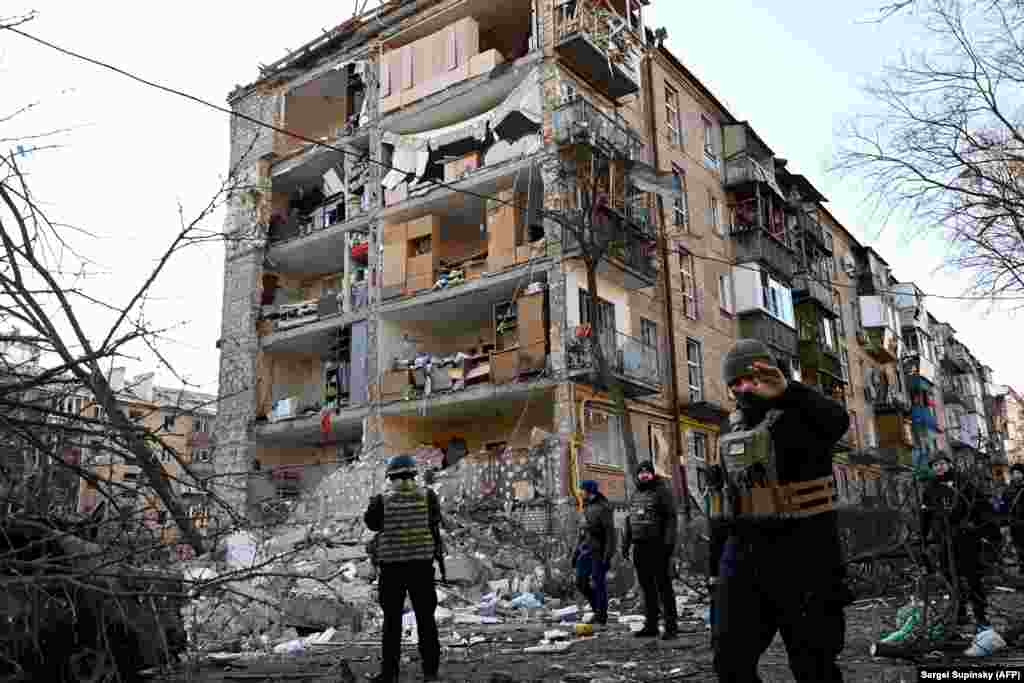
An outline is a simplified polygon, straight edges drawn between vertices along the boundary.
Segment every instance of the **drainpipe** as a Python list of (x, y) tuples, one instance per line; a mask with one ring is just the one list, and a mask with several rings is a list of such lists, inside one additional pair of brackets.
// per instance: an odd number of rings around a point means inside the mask
[[(682, 490), (684, 518), (688, 524), (691, 520), (691, 510), (686, 468), (683, 457), (683, 434), (680, 421), (680, 411), (678, 377), (676, 365), (676, 355), (674, 318), (671, 297), (671, 285), (668, 243), (661, 208), (662, 200), (660, 196), (656, 198), (656, 219), (659, 227), (657, 239), (663, 263), (662, 271), (664, 288), (664, 302), (667, 331), (669, 370), (670, 374), (669, 393), (670, 409), (676, 435), (676, 462), (679, 466), (680, 479)], [(644, 86), (652, 153), (651, 162), (655, 169), (659, 168), (658, 150), (653, 95), (653, 47), (648, 45), (646, 57), (646, 70)]]

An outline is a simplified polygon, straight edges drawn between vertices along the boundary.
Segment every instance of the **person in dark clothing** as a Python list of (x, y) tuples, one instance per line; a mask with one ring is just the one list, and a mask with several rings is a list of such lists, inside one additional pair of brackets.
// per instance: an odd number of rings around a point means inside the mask
[[(991, 628), (986, 613), (987, 603), (983, 583), (984, 564), (982, 557), (985, 542), (991, 542), (994, 523), (990, 501), (969, 479), (958, 477), (951, 459), (943, 455), (932, 464), (935, 478), (930, 481), (923, 494), (921, 518), (921, 537), (940, 545), (939, 559), (941, 570), (951, 582), (954, 568), (960, 585), (965, 587), (958, 605), (958, 623), (967, 623), (966, 603), (970, 601), (978, 632)], [(951, 548), (953, 556), (952, 563), (948, 555)], [(950, 549), (946, 542), (953, 544)]]
[(573, 562), (576, 572), (578, 590), (586, 597), (594, 612), (593, 624), (607, 625), (608, 594), (607, 589), (607, 575), (615, 550), (616, 537), (612, 507), (607, 499), (600, 491), (597, 481), (587, 480), (580, 483), (584, 493), (584, 523), (581, 529), (580, 540), (574, 552)]
[(712, 623), (713, 663), (719, 682), (758, 683), (757, 663), (777, 632), (781, 633), (797, 683), (830, 683), (843, 680), (835, 660), (845, 645), (844, 607), (853, 600), (846, 584), (834, 505), (835, 495), (832, 473), (832, 449), (850, 426), (845, 407), (802, 383), (787, 380), (767, 346), (756, 340), (742, 339), (730, 350), (723, 362), (723, 379), (736, 398), (738, 408), (721, 427), (718, 450), (703, 473), (711, 495), (709, 585), (712, 595)]
[(1010, 467), (1011, 481), (1003, 496), (1003, 505), (1009, 526), (1010, 536), (1017, 555), (1018, 571), (1024, 571), (1024, 494), (1024, 465), (1017, 463)]
[(637, 474), (637, 489), (633, 496), (625, 525), (623, 545), (623, 557), (628, 560), (631, 551), (643, 597), (645, 610), (645, 625), (635, 635), (639, 637), (654, 637), (658, 635), (659, 615), (664, 617), (664, 640), (678, 637), (677, 612), (674, 591), (669, 570), (677, 539), (677, 516), (675, 500), (668, 484), (655, 474), (654, 466), (649, 460), (639, 463)]
[(376, 533), (376, 561), (379, 565), (378, 595), (383, 614), (382, 656), (381, 671), (375, 681), (386, 683), (398, 681), (401, 651), (402, 613), (407, 593), (411, 601), (416, 619), (424, 681), (436, 681), (440, 662), (440, 646), (435, 614), (437, 603), (433, 563), (435, 557), (442, 557), (440, 532), (441, 514), (438, 497), (432, 490), (419, 487), (415, 483), (416, 467), (415, 459), (407, 454), (393, 457), (386, 468), (391, 490), (386, 494), (373, 497), (363, 518), (367, 527)]

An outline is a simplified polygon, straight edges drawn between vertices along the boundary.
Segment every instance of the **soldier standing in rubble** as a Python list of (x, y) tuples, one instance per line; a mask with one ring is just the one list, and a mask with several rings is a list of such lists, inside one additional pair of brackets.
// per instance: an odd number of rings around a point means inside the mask
[(598, 482), (591, 480), (581, 481), (581, 488), (584, 493), (584, 524), (581, 530), (581, 538), (574, 552), (573, 562), (576, 572), (578, 589), (587, 598), (594, 612), (593, 624), (607, 625), (608, 594), (607, 585), (607, 575), (615, 550), (616, 539), (613, 510), (607, 498), (600, 492)]
[(845, 645), (845, 607), (853, 598), (845, 584), (832, 481), (832, 449), (850, 426), (844, 406), (798, 381), (788, 381), (768, 348), (758, 340), (742, 339), (728, 352), (723, 363), (723, 379), (735, 397), (738, 408), (721, 428), (719, 462), (705, 470), (711, 498), (709, 584), (712, 595), (712, 636), (715, 670), (720, 682), (756, 683), (758, 662), (777, 632), (781, 633), (797, 683), (831, 683), (843, 680), (835, 660)]
[[(984, 544), (993, 541), (998, 530), (994, 523), (990, 503), (978, 488), (966, 477), (958, 477), (951, 458), (942, 455), (931, 465), (935, 475), (924, 491), (921, 519), (921, 533), (923, 538), (939, 545), (939, 564), (946, 577), (952, 581), (954, 568), (959, 582), (967, 588), (958, 603), (958, 624), (967, 623), (966, 603), (970, 601), (978, 633), (991, 628), (987, 616), (987, 602), (983, 584)], [(952, 543), (953, 562), (950, 561), (946, 540)]]
[(378, 595), (383, 614), (382, 658), (381, 671), (375, 680), (382, 683), (398, 682), (402, 636), (402, 611), (408, 593), (416, 619), (424, 681), (437, 681), (440, 660), (440, 646), (435, 614), (437, 603), (433, 563), (434, 557), (444, 557), (439, 553), (441, 514), (439, 499), (432, 490), (416, 486), (416, 460), (410, 455), (398, 455), (389, 461), (386, 472), (390, 486), (390, 492), (372, 497), (364, 518), (367, 527), (377, 533), (376, 560), (379, 565)]
[(1018, 572), (1024, 572), (1024, 494), (1024, 465), (1016, 463), (1010, 467), (1011, 483), (1003, 494), (1003, 508), (1006, 514), (1010, 535), (1017, 556)]
[(637, 474), (637, 489), (633, 496), (625, 525), (623, 544), (623, 558), (628, 560), (631, 550), (644, 601), (645, 621), (643, 628), (634, 635), (638, 637), (657, 637), (659, 615), (664, 617), (664, 641), (678, 637), (677, 607), (669, 569), (677, 539), (677, 517), (675, 499), (667, 483), (657, 476), (650, 460), (639, 463)]

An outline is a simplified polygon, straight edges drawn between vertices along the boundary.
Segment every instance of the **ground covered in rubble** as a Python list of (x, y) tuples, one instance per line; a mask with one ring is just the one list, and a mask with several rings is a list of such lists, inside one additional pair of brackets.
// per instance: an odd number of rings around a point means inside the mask
[[(538, 681), (592, 683), (714, 680), (708, 634), (703, 623), (703, 596), (680, 585), (683, 613), (681, 638), (667, 642), (633, 638), (631, 631), (639, 621), (636, 599), (622, 598), (608, 627), (595, 627), (593, 636), (575, 636), (575, 623), (559, 620), (557, 615), (573, 611), (574, 602), (509, 614), (506, 600), (495, 617), (479, 618), (480, 607), (442, 609), (443, 680), (465, 682)], [(326, 632), (307, 637), (301, 650), (206, 653), (174, 674), (158, 677), (166, 681), (361, 681), (378, 670), (379, 633), (372, 630), (354, 635)], [(879, 631), (890, 632), (900, 599), (861, 601), (848, 608), (848, 637), (841, 664), (848, 682), (917, 681), (913, 664), (870, 657), (869, 648)], [(997, 590), (993, 594), (993, 612), (996, 629), (1004, 628), (1010, 620), (1024, 619), (1024, 593)], [(791, 681), (781, 640), (777, 639), (761, 662), (761, 674), (764, 681)], [(419, 660), (412, 629), (408, 630), (404, 648), (402, 681), (420, 681)], [(984, 660), (984, 664), (1023, 664), (1024, 650), (1011, 646)], [(944, 655), (933, 654), (928, 663), (967, 662), (955, 649)], [(580, 610), (579, 617), (585, 620), (590, 616)]]
[[(609, 626), (576, 629), (592, 617), (573, 590), (566, 550), (538, 543), (507, 524), (460, 517), (449, 526), (447, 567), (450, 583), (439, 587), (437, 618), (442, 641), (442, 680), (459, 682), (544, 681), (570, 683), (714, 680), (705, 614), (708, 601), (698, 579), (676, 581), (682, 634), (675, 641), (641, 640), (631, 636), (642, 624), (642, 611), (630, 566), (617, 559), (608, 578), (612, 597)], [(362, 681), (379, 670), (381, 612), (377, 604), (374, 572), (365, 554), (366, 530), (357, 524), (297, 527), (260, 539), (239, 534), (222, 558), (202, 558), (186, 566), (186, 579), (193, 587), (192, 598), (182, 614), (189, 637), (189, 653), (173, 671), (149, 672), (150, 678), (165, 681)], [(848, 682), (917, 681), (913, 663), (871, 657), (869, 647), (896, 628), (896, 612), (907, 600), (909, 586), (890, 586), (893, 597), (859, 601), (849, 607), (846, 647), (840, 661)], [(1024, 589), (991, 585), (992, 621), (998, 632), (1024, 621)], [(414, 619), (410, 611), (404, 618), (402, 681), (421, 680)], [(791, 681), (782, 640), (776, 639), (760, 664), (763, 681)], [(962, 657), (964, 643), (927, 657), (926, 664), (981, 662)], [(1023, 649), (1012, 644), (982, 663), (1024, 665)]]

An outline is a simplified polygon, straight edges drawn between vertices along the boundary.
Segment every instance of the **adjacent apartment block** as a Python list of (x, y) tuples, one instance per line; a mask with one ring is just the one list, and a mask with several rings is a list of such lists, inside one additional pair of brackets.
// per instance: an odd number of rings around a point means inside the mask
[[(597, 369), (591, 349), (599, 345), (626, 397), (638, 458), (653, 460), (695, 514), (706, 504), (700, 466), (716, 458), (718, 425), (734, 406), (720, 377), (721, 357), (738, 337), (759, 338), (775, 350), (788, 373), (846, 404), (852, 428), (835, 452), (836, 489), (848, 503), (890, 495), (882, 473), (943, 450), (939, 366), (944, 335), (923, 308), (921, 291), (896, 279), (881, 256), (855, 239), (826, 208), (827, 199), (759, 136), (751, 122), (735, 118), (644, 23), (649, 0), (392, 1), (343, 23), (262, 70), (256, 82), (232, 90), (231, 158), (248, 188), (234, 196), (226, 221), (227, 235), (216, 468), (226, 498), (261, 520), (303, 512), (356, 516), (380, 480), (385, 456), (412, 451), (447, 484), (451, 503), (471, 496), (528, 513), (574, 496), (580, 479), (597, 479), (616, 502), (624, 499), (623, 422)], [(614, 232), (615, 238), (589, 284), (582, 245), (592, 236), (566, 224)], [(647, 193), (629, 171), (637, 161), (655, 168), (677, 191), (672, 195)]]
[[(166, 448), (157, 449), (163, 475), (183, 501), (198, 529), (204, 531), (208, 526), (208, 498), (213, 472), (211, 433), (216, 413), (216, 396), (155, 386), (153, 372), (127, 379), (124, 367), (112, 369), (110, 383), (116, 393), (119, 410), (133, 422), (160, 439)], [(63, 412), (88, 418), (95, 432), (70, 447), (70, 457), (77, 463), (91, 470), (104, 484), (104, 496), (90, 480), (78, 479), (78, 512), (111, 518), (116, 517), (105, 496), (113, 494), (138, 515), (133, 515), (128, 531), (133, 532), (144, 526), (161, 545), (177, 546), (178, 530), (157, 497), (145, 487), (144, 477), (139, 466), (127, 462), (118, 454), (116, 445), (103, 430), (104, 409), (84, 394), (66, 397)], [(189, 552), (182, 545), (180, 553)], [(187, 474), (183, 465), (192, 472)]]

